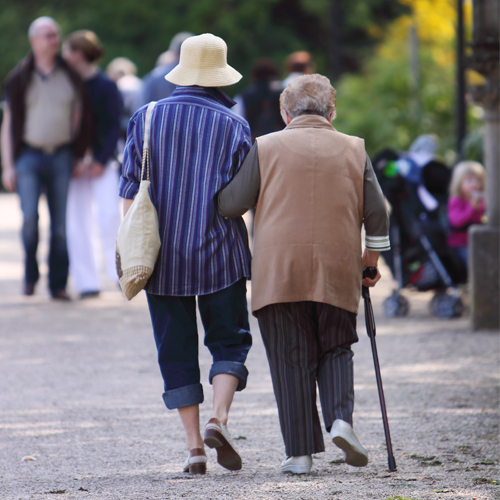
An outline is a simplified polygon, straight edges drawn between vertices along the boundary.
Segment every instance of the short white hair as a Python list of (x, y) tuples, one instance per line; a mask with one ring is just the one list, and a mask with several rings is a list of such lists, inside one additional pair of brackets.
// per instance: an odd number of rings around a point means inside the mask
[(28, 37), (30, 38), (36, 36), (39, 29), (46, 26), (50, 26), (55, 28), (60, 33), (60, 27), (58, 23), (52, 18), (48, 16), (43, 16), (34, 20), (30, 25), (28, 31)]
[(280, 97), (280, 108), (286, 110), (292, 119), (303, 114), (314, 114), (329, 119), (333, 111), (333, 119), (335, 118), (336, 104), (336, 92), (327, 77), (316, 74), (298, 76), (289, 83), (287, 87), (282, 93)]

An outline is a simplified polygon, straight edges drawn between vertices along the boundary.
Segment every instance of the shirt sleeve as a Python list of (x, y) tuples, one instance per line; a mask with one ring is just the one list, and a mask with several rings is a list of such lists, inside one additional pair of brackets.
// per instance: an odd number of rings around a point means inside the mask
[(142, 163), (142, 154), (143, 132), (146, 108), (141, 108), (130, 120), (127, 133), (127, 138), (124, 151), (123, 163), (119, 186), (119, 196), (125, 199), (133, 199), (139, 189)]
[(377, 179), (368, 155), (366, 155), (366, 161), (364, 173), (363, 208), (363, 214), (365, 230), (365, 248), (369, 250), (380, 252), (390, 250), (389, 229), (389, 219), (387, 207), (384, 196)]
[(220, 214), (227, 218), (235, 218), (241, 216), (256, 205), (260, 188), (260, 175), (257, 143), (255, 143), (243, 162), (242, 166), (228, 185), (219, 192), (218, 197), (218, 209)]

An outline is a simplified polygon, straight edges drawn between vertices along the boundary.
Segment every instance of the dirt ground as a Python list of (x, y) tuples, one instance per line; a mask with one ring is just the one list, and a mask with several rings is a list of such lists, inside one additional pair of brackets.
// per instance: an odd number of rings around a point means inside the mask
[[(325, 434), (326, 452), (315, 456), (311, 475), (297, 476), (281, 474), (278, 466), (285, 457), (266, 357), (255, 319), (251, 322), (254, 344), (248, 359), (249, 377), (247, 389), (236, 395), (228, 426), (243, 457), (243, 470), (229, 473), (215, 462), (215, 452), (210, 449), (207, 475), (192, 477), (181, 472), (186, 455), (183, 430), (176, 412), (165, 409), (161, 396), (162, 383), (157, 364), (151, 327), (144, 295), (128, 303), (113, 283), (105, 283), (101, 297), (61, 304), (51, 301), (46, 290), (46, 265), (34, 298), (21, 296), (22, 249), (19, 237), (20, 214), (16, 195), (0, 194), (0, 498), (7, 500), (33, 499), (124, 500), (161, 499), (309, 499), (375, 500), (500, 499), (499, 447), (499, 332), (471, 332), (467, 316), (456, 320), (439, 320), (428, 315), (428, 303), (433, 293), (407, 293), (412, 309), (406, 318), (386, 319), (381, 308), (393, 285), (388, 272), (372, 294), (377, 324), (377, 339), (393, 443), (398, 471), (387, 473), (387, 455), (369, 340), (364, 329), (363, 306), (358, 317), (359, 343), (355, 345), (355, 430), (371, 457), (367, 467), (358, 469), (342, 463), (342, 455)], [(201, 346), (201, 367), (206, 400), (202, 408), (203, 423), (211, 417), (211, 387), (207, 382), (210, 360), (207, 350)], [(43, 204), (40, 261), (46, 261), (47, 215)]]

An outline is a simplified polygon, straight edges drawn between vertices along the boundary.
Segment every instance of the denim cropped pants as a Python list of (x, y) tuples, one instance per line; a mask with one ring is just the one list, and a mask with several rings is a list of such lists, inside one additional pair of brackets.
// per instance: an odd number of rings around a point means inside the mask
[[(164, 390), (163, 399), (168, 409), (175, 409), (192, 405), (200, 404), (204, 401), (203, 388), (200, 381), (198, 338), (196, 315), (196, 296), (173, 296), (155, 295), (147, 293), (147, 297), (158, 354), (159, 367), (164, 381)], [(246, 279), (241, 279), (233, 285), (213, 293), (198, 296), (198, 306), (205, 332), (204, 343), (209, 349), (213, 360), (209, 375), (209, 383), (217, 374), (231, 374), (239, 380), (237, 391), (243, 390), (246, 386), (248, 371), (244, 364), (252, 342), (249, 326), (246, 296)]]
[(39, 240), (38, 217), (38, 204), (41, 193), (45, 191), (50, 215), (49, 289), (53, 295), (66, 287), (68, 275), (68, 256), (66, 236), (66, 210), (69, 182), (72, 174), (73, 160), (73, 155), (70, 147), (64, 147), (51, 154), (29, 147), (24, 147), (16, 162), (17, 184), (17, 191), (20, 198), (23, 219), (22, 236), (25, 252), (25, 283), (35, 284), (39, 278), (39, 270), (37, 260), (37, 251)]

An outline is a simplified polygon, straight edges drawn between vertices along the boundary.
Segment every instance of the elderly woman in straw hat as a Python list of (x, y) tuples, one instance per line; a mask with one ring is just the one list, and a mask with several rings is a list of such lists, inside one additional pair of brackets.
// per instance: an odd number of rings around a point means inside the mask
[[(235, 103), (218, 88), (236, 83), (242, 76), (226, 62), (227, 47), (222, 39), (211, 34), (190, 37), (182, 44), (179, 64), (164, 77), (178, 86), (171, 97), (158, 101), (153, 111), (151, 133), (151, 199), (157, 210), (162, 244), (153, 275), (145, 287), (165, 390), (163, 396), (167, 409), (178, 409), (186, 434), (189, 454), (184, 464), (184, 472), (205, 473), (207, 460), (203, 444), (217, 450), (217, 463), (230, 470), (241, 469), (242, 462), (227, 429), (228, 414), (235, 392), (245, 389), (248, 373), (245, 363), (252, 341), (249, 329), (246, 296), (246, 281), (250, 276), (250, 257), (247, 231), (242, 218), (226, 219), (218, 214), (215, 201), (217, 192), (234, 176), (251, 146), (249, 123), (230, 110)], [(142, 107), (130, 120), (120, 190), (126, 212), (131, 204), (140, 184), (141, 155), (146, 107)], [(204, 400), (198, 357), (198, 337), (196, 315), (196, 297), (205, 332), (204, 341), (214, 359), (208, 377), (213, 387), (213, 416), (206, 425), (203, 439), (200, 433), (199, 406)]]
[[(376, 267), (380, 251), (389, 250), (388, 217), (383, 196), (361, 139), (339, 133), (330, 125), (335, 116), (336, 94), (327, 77), (315, 74), (296, 77), (280, 95), (281, 113), (287, 127), (282, 131), (259, 137), (236, 176), (218, 196), (220, 214), (237, 218), (256, 205), (252, 270), (252, 312), (258, 319), (269, 362), (287, 458), (281, 465), (282, 472), (309, 473), (312, 465), (312, 455), (325, 450), (316, 404), (316, 385), (318, 385), (325, 425), (334, 443), (344, 451), (346, 463), (353, 466), (366, 466), (368, 457), (352, 428), (352, 418), (354, 397), (352, 344), (357, 341), (356, 320), (361, 288), (363, 267)], [(362, 256), (361, 229), (364, 222), (366, 232), (365, 251)], [(381, 276), (378, 272), (376, 278), (363, 280), (364, 286), (374, 286)]]

